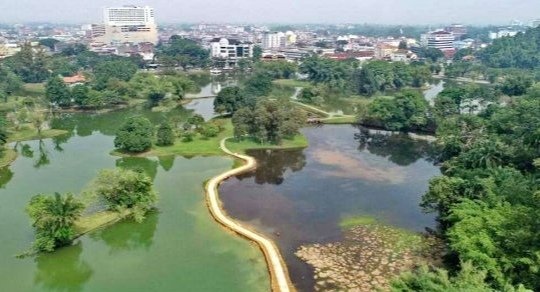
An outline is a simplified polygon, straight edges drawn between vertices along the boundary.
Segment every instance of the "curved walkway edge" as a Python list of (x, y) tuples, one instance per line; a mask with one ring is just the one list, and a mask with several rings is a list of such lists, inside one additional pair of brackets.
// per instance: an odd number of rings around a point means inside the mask
[(287, 292), (295, 290), (289, 278), (288, 272), (285, 264), (281, 257), (279, 250), (271, 240), (229, 218), (221, 207), (221, 203), (218, 196), (218, 188), (220, 183), (233, 176), (256, 168), (256, 162), (254, 158), (246, 155), (235, 153), (226, 148), (225, 141), (230, 138), (226, 138), (220, 141), (220, 148), (228, 155), (238, 158), (246, 162), (243, 166), (227, 171), (210, 179), (206, 185), (207, 203), (211, 213), (215, 220), (224, 226), (238, 234), (256, 243), (263, 252), (267, 263), (270, 274), (272, 291), (281, 292)]

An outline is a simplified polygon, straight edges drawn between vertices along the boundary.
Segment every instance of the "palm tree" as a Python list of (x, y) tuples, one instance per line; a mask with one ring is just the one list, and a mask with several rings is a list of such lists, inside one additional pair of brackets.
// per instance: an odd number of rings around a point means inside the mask
[(27, 212), (33, 220), (33, 225), (36, 229), (36, 234), (38, 239), (35, 243), (36, 249), (42, 251), (52, 251), (54, 248), (70, 244), (75, 234), (73, 228), (75, 222), (79, 219), (84, 208), (84, 204), (75, 199), (73, 195), (68, 193), (64, 196), (56, 192), (54, 197), (43, 195), (39, 195), (32, 198), (27, 208)]

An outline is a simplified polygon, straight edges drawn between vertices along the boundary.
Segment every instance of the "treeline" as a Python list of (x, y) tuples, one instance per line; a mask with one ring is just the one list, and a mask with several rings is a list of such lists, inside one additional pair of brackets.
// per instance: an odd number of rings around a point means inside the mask
[(540, 27), (536, 28), (532, 28), (523, 33), (519, 33), (513, 37), (505, 37), (495, 40), (492, 45), (478, 52), (477, 56), (485, 64), (490, 67), (499, 68), (510, 68), (535, 69), (540, 67)]
[(409, 64), (401, 62), (374, 61), (366, 62), (360, 66), (359, 62), (353, 59), (346, 61), (339, 61), (313, 56), (304, 60), (300, 66), (300, 72), (307, 75), (308, 80), (319, 85), (326, 86), (334, 94), (341, 95), (352, 94), (370, 96), (379, 93), (392, 92), (407, 87), (411, 87), (420, 88), (430, 81), (432, 72), (440, 70), (438, 66), (431, 64), (416, 62)]
[(438, 213), (441, 226), (441, 235), (448, 245), (449, 253), (446, 258), (448, 271), (423, 268), (414, 273), (408, 273), (393, 283), (394, 291), (509, 291), (540, 290), (540, 231), (540, 207), (538, 178), (540, 174), (540, 85), (536, 84), (528, 89), (526, 94), (503, 104), (486, 96), (488, 104), (476, 113), (462, 109), (470, 105), (463, 97), (475, 97), (474, 92), (467, 92), (460, 88), (448, 89), (438, 98), (437, 135), (437, 144), (443, 175), (431, 180), (428, 192), (424, 195), (422, 205), (426, 210)]

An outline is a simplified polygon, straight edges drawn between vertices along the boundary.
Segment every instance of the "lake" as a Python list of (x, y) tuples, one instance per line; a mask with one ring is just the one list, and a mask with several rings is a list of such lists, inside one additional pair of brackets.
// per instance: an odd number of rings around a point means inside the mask
[(423, 231), (427, 228), (435, 228), (435, 216), (423, 213), (419, 205), (422, 194), (427, 190), (429, 179), (439, 174), (439, 169), (430, 160), (431, 145), (423, 141), (416, 141), (403, 134), (393, 134), (347, 125), (328, 125), (302, 130), (309, 141), (309, 147), (303, 150), (259, 150), (247, 152), (257, 159), (258, 166), (255, 171), (227, 180), (220, 188), (221, 199), (227, 212), (233, 217), (251, 226), (276, 241), (288, 266), (294, 284), (302, 291), (312, 291), (314, 285), (312, 269), (293, 254), (301, 245), (339, 241), (344, 233), (338, 223), (344, 218), (357, 215), (373, 217), (382, 223), (412, 231)]
[[(87, 114), (67, 114), (57, 117), (52, 123), (53, 127), (69, 130), (69, 135), (57, 138), (11, 144), (20, 152), (19, 158), (9, 167), (0, 169), (0, 259), (0, 291), (177, 291), (181, 288), (185, 291), (268, 291), (270, 286), (265, 261), (259, 249), (247, 241), (225, 230), (211, 218), (204, 200), (203, 181), (231, 167), (232, 160), (225, 157), (205, 157), (185, 158), (181, 157), (119, 158), (108, 155), (113, 148), (114, 133), (126, 117), (135, 114), (142, 114), (156, 124), (165, 119), (174, 118), (184, 120), (190, 115), (191, 111), (180, 108), (167, 113), (156, 113), (142, 109), (131, 109), (97, 115)], [(13, 257), (28, 249), (34, 239), (30, 221), (24, 209), (31, 197), (39, 193), (70, 192), (78, 194), (95, 178), (99, 170), (113, 167), (140, 168), (152, 177), (160, 197), (158, 211), (152, 213), (140, 224), (129, 219), (81, 237), (73, 246), (62, 248), (55, 252), (22, 259)]]

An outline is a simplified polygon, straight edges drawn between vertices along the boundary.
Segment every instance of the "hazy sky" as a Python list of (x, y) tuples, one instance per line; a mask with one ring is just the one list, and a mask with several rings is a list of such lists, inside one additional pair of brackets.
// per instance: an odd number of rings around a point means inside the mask
[(512, 19), (529, 20), (540, 17), (540, 0), (263, 0), (133, 0), (129, 1), (103, 0), (0, 0), (0, 22), (17, 22), (40, 21), (80, 23), (102, 21), (102, 7), (130, 4), (154, 6), (158, 22), (215, 22), (300, 23), (345, 23), (422, 24), (433, 24), (457, 22), (469, 24), (508, 24)]

